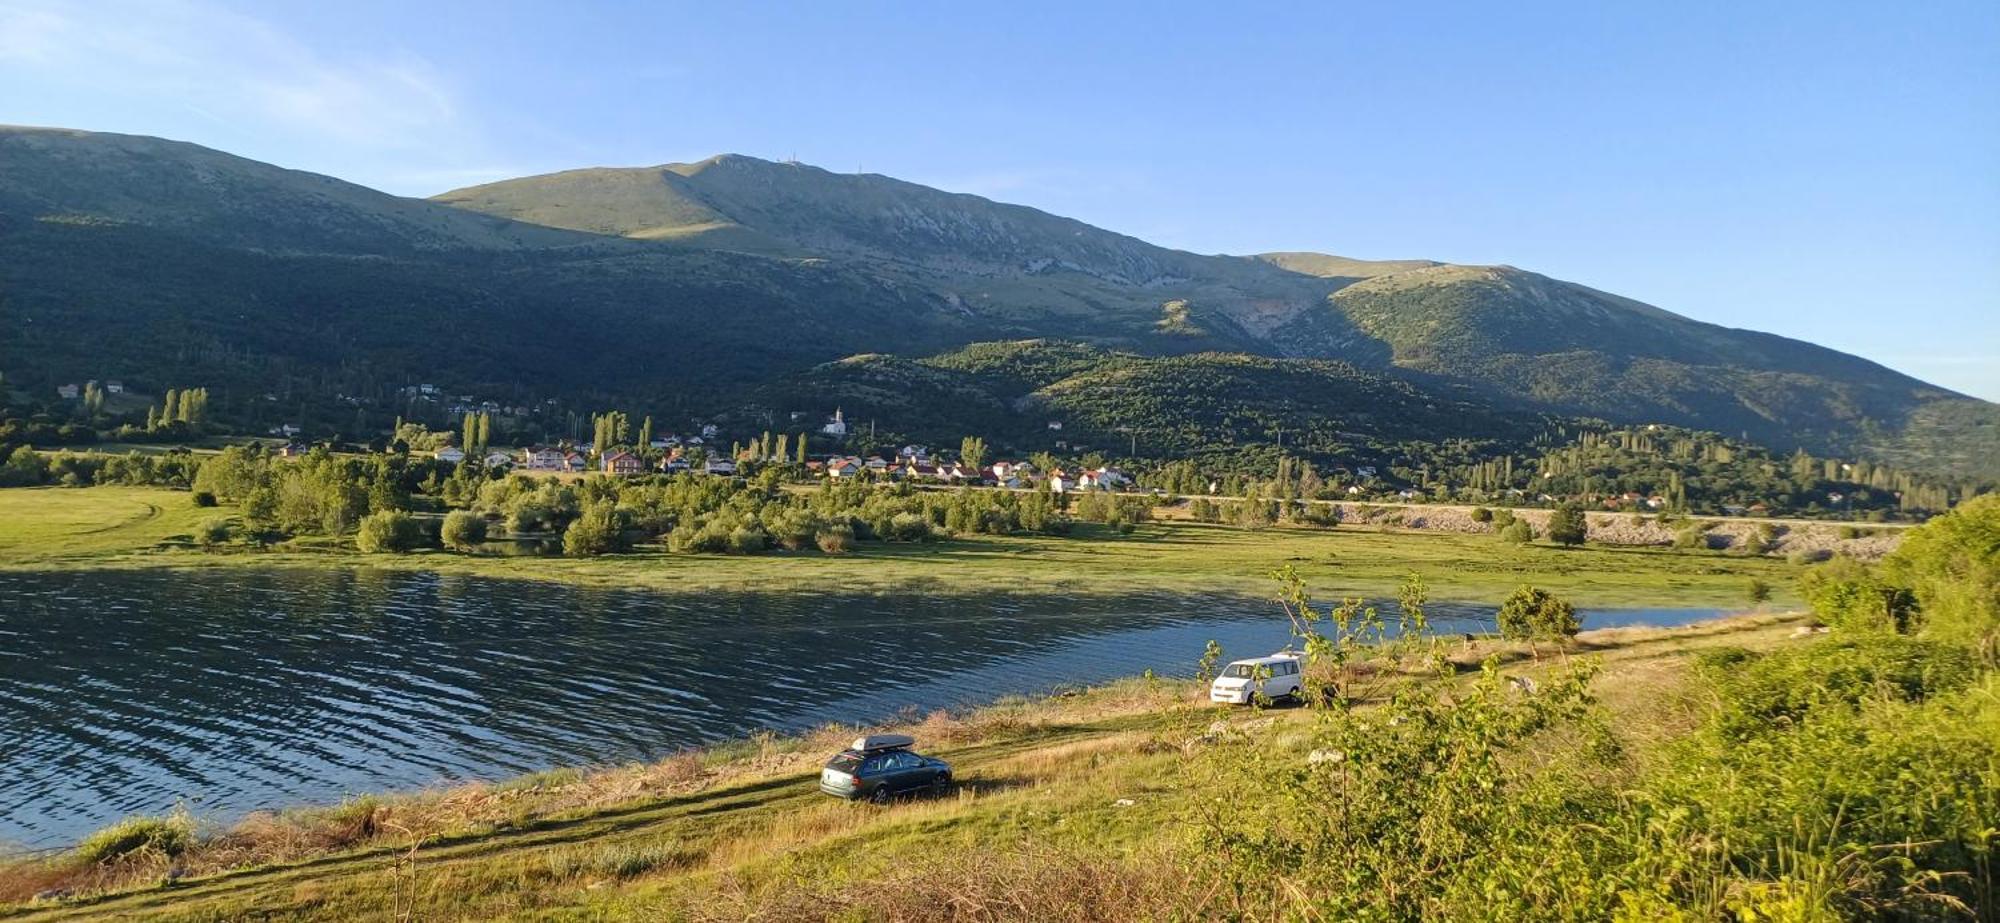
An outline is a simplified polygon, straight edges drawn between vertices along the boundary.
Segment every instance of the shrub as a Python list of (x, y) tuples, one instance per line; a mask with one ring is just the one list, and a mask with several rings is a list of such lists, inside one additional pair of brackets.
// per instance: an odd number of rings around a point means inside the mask
[(73, 853), (76, 858), (84, 862), (95, 864), (107, 863), (138, 852), (152, 852), (172, 856), (182, 852), (194, 841), (192, 820), (182, 813), (166, 816), (142, 816), (129, 818), (93, 833), (78, 844)]
[(468, 510), (457, 510), (450, 513), (444, 518), (440, 531), (440, 538), (446, 547), (459, 551), (469, 551), (487, 540), (488, 524), (483, 516)]
[(1501, 540), (1516, 544), (1527, 544), (1535, 540), (1536, 532), (1532, 525), (1524, 519), (1515, 519), (1500, 530), (1498, 534)]
[(1580, 621), (1571, 604), (1542, 589), (1524, 585), (1517, 589), (1503, 604), (1498, 612), (1497, 621), (1503, 637), (1518, 640), (1559, 640), (1574, 636), (1580, 629)]
[(1583, 509), (1572, 505), (1563, 505), (1552, 512), (1547, 527), (1546, 534), (1550, 541), (1566, 546), (1582, 545), (1587, 539), (1587, 522)]
[(1958, 508), (1911, 531), (1897, 550), (1886, 559), (1883, 569), (1900, 584), (1908, 587), (1922, 609), (1925, 633), (1979, 647), (1989, 663), (2000, 662), (2000, 494), (1989, 494), (1961, 504)]
[(743, 525), (732, 529), (727, 536), (726, 549), (731, 554), (752, 554), (765, 550), (769, 536), (762, 530), (753, 526)]
[(357, 548), (364, 553), (402, 553), (418, 547), (422, 539), (422, 532), (416, 520), (408, 513), (397, 510), (386, 510), (363, 517), (358, 526), (355, 538)]
[(1798, 590), (1821, 622), (1842, 633), (1881, 633), (1907, 631), (1916, 600), (1909, 591), (1887, 582), (1874, 570), (1851, 558), (1841, 557), (1807, 571), (1798, 578)]
[(1706, 527), (1698, 524), (1692, 524), (1676, 532), (1673, 547), (1684, 550), (1703, 549), (1709, 548), (1709, 537)]
[(204, 523), (196, 533), (196, 541), (207, 548), (227, 543), (233, 536), (233, 528), (228, 520), (223, 518), (217, 518)]
[(1189, 508), (1190, 517), (1196, 522), (1211, 523), (1219, 522), (1222, 517), (1218, 506), (1214, 501), (1204, 497), (1198, 497), (1190, 501)]
[(900, 512), (890, 517), (885, 529), (880, 530), (883, 540), (902, 542), (918, 542), (929, 541), (934, 538), (934, 531), (928, 518), (920, 514), (909, 512)]
[(619, 549), (621, 537), (615, 510), (607, 503), (596, 503), (584, 509), (563, 533), (563, 547), (565, 556), (593, 556), (609, 553)]
[(853, 529), (845, 524), (834, 524), (819, 529), (814, 537), (816, 545), (822, 552), (830, 554), (842, 554), (852, 550), (855, 539)]
[(1724, 700), (1717, 727), (1728, 739), (1740, 739), (1778, 727), (1795, 725), (1817, 709), (1836, 708), (1851, 710), (1864, 701), (1879, 698), (1908, 702), (1924, 701), (1968, 686), (1978, 674), (1977, 663), (1968, 651), (1948, 644), (1897, 636), (1827, 638), (1811, 645), (1720, 663), (1699, 660)]
[(1749, 582), (1746, 588), (1746, 597), (1751, 606), (1760, 606), (1769, 601), (1772, 594), (1772, 588), (1769, 583), (1761, 579), (1753, 578)]
[(1842, 540), (1854, 540), (1861, 538), (1861, 532), (1857, 527), (1850, 525), (1842, 525), (1838, 531), (1838, 538)]
[(1470, 517), (1474, 522), (1483, 523), (1491, 523), (1494, 519), (1494, 511), (1485, 507), (1476, 507), (1470, 511)]
[(191, 494), (190, 499), (193, 506), (199, 508), (214, 508), (218, 502), (215, 493), (199, 489)]

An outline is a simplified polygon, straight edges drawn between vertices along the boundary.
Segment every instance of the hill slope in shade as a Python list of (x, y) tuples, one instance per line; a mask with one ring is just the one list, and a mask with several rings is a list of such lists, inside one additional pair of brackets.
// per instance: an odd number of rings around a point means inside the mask
[[(931, 355), (978, 343), (1048, 337), (1142, 357), (1228, 353), (1268, 360), (1332, 361), (1375, 374), (1399, 369), (1403, 386), (1501, 410), (1591, 414), (1622, 422), (1670, 422), (1825, 452), (1868, 451), (1906, 464), (1993, 471), (1996, 409), (1848, 355), (1785, 338), (1699, 323), (1635, 301), (1511, 268), (1361, 260), (1299, 252), (1237, 258), (1175, 251), (1044, 212), (895, 180), (735, 156), (648, 168), (583, 170), (505, 181), (416, 201), (175, 141), (51, 129), (0, 129), (0, 371), (29, 386), (112, 376), (169, 386), (200, 382), (231, 394), (219, 406), (270, 391), (301, 403), (384, 396), (412, 380), (512, 396), (716, 413), (789, 376), (856, 354)], [(1258, 374), (1216, 375), (1217, 387), (1248, 388), (1242, 400), (1298, 404), (1286, 373), (1252, 363)], [(1131, 388), (1132, 378), (1112, 375), (1098, 387)]]

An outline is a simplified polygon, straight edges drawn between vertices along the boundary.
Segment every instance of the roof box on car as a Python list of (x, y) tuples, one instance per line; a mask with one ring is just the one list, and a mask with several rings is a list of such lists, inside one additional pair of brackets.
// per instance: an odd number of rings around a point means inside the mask
[(858, 737), (852, 743), (849, 749), (864, 752), (909, 748), (916, 742), (912, 736), (900, 734), (878, 734)]

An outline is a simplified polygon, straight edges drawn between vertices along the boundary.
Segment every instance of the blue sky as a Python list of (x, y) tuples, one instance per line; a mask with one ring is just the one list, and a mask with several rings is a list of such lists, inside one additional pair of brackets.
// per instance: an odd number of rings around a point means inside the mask
[(1207, 253), (1307, 248), (1361, 257), (1508, 263), (1638, 298), (1699, 319), (1814, 340), (1991, 400), (2000, 393), (2000, 3), (1432, 4), (1101, 3), (869, 4), (240, 3), (0, 0), (0, 121), (163, 135), (410, 195), (556, 168), (691, 160), (726, 151), (876, 172), (1046, 209), (1164, 244)]

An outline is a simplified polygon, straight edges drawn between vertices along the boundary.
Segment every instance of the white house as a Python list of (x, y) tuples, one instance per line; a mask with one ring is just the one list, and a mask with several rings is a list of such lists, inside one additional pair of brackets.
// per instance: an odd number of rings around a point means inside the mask
[(842, 410), (838, 409), (829, 421), (822, 426), (822, 434), (843, 437), (849, 432)]
[(489, 468), (496, 468), (510, 466), (514, 463), (514, 457), (509, 453), (497, 450), (488, 452), (483, 459), (484, 465)]
[(78, 385), (74, 384), (64, 384), (57, 387), (57, 392), (60, 399), (77, 399), (80, 393), (80, 389)]
[(835, 458), (828, 461), (825, 469), (828, 477), (838, 479), (858, 476), (864, 468), (857, 458)]
[(523, 467), (531, 471), (556, 471), (564, 469), (565, 455), (561, 450), (551, 447), (542, 446), (525, 449), (521, 458)]
[(124, 393), (125, 387), (121, 380), (108, 380), (104, 386), (106, 392), (112, 394), (119, 394)]
[(707, 460), (704, 467), (705, 473), (712, 475), (734, 475), (737, 470), (735, 462), (725, 459), (716, 458)]
[(1051, 492), (1059, 494), (1068, 492), (1077, 486), (1075, 479), (1060, 469), (1050, 473), (1046, 480)]
[(438, 461), (453, 464), (462, 463), (466, 457), (465, 452), (455, 447), (448, 446), (435, 450), (432, 456)]

